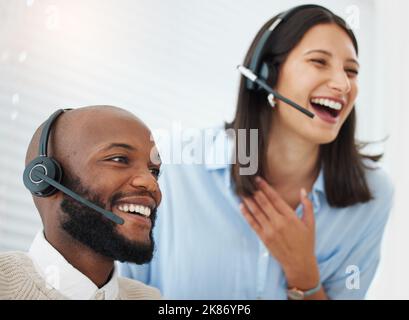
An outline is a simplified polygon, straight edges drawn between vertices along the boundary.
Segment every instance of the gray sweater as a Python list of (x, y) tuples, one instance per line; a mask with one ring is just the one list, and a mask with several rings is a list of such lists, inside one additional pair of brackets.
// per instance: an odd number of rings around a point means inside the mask
[[(0, 253), (0, 300), (66, 300), (67, 298), (55, 289), (47, 286), (45, 280), (37, 272), (29, 256), (22, 252), (7, 252), (5, 253)], [(160, 299), (161, 297), (158, 289), (148, 286), (138, 281), (120, 277), (118, 278), (119, 286), (119, 293), (116, 299), (119, 300)]]

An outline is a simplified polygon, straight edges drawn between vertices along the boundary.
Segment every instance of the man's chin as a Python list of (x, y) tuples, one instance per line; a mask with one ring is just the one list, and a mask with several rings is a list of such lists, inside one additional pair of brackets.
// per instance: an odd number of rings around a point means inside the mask
[(129, 262), (137, 264), (143, 264), (148, 263), (152, 260), (153, 256), (154, 248), (154, 242), (149, 240), (141, 242), (137, 241), (128, 240), (127, 245), (122, 247), (123, 249), (119, 252), (112, 252), (112, 258), (119, 261), (124, 262)]
[[(147, 224), (142, 221), (138, 221), (134, 218), (134, 223), (121, 225), (117, 225), (113, 222), (94, 210), (76, 201), (67, 195), (64, 195), (60, 205), (61, 211), (61, 228), (70, 235), (70, 236), (100, 255), (116, 260), (133, 262), (139, 264), (148, 263), (152, 258), (155, 244), (152, 235), (152, 230), (154, 225), (156, 214), (156, 210), (152, 211), (150, 223)], [(113, 204), (115, 197), (120, 198), (120, 194), (113, 195), (106, 203), (95, 192), (83, 185), (79, 177), (73, 176), (67, 172), (64, 176), (64, 185), (71, 189), (78, 194), (101, 208), (108, 208), (107, 203)]]
[(110, 221), (106, 220), (97, 213), (90, 211), (86, 208), (78, 208), (78, 204), (69, 199), (64, 199), (61, 206), (62, 210), (65, 214), (63, 218), (61, 226), (70, 236), (100, 255), (116, 260), (124, 262), (130, 262), (138, 264), (143, 264), (149, 262), (153, 258), (154, 244), (152, 236), (152, 232), (147, 230), (142, 231), (147, 234), (141, 238), (141, 233), (134, 233), (137, 237), (134, 239), (123, 235)]

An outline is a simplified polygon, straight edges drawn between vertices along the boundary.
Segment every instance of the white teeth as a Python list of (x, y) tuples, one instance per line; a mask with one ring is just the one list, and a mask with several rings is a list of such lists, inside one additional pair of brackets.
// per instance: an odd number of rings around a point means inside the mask
[(341, 110), (342, 106), (342, 104), (338, 102), (336, 102), (332, 100), (319, 98), (320, 99), (315, 98), (311, 100), (311, 102), (325, 106), (336, 110)]
[(145, 216), (148, 216), (149, 218), (150, 214), (150, 208), (146, 207), (145, 208)]
[(150, 208), (142, 206), (140, 208), (140, 212), (141, 214), (146, 216), (149, 217), (150, 215)]
[(151, 213), (151, 209), (148, 207), (142, 205), (128, 204), (123, 204), (125, 205), (120, 205), (119, 204), (118, 209), (124, 212), (132, 212), (139, 213), (147, 217), (149, 217)]

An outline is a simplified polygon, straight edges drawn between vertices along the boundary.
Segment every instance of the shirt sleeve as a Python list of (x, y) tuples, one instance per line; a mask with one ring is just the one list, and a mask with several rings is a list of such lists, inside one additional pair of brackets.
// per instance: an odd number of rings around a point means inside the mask
[(329, 299), (364, 299), (368, 289), (373, 279), (380, 260), (380, 251), (382, 238), (389, 214), (392, 207), (394, 191), (393, 185), (388, 181), (384, 181), (385, 183), (382, 187), (379, 194), (381, 195), (375, 206), (371, 208), (375, 211), (372, 219), (370, 223), (346, 255), (336, 272), (322, 284)]

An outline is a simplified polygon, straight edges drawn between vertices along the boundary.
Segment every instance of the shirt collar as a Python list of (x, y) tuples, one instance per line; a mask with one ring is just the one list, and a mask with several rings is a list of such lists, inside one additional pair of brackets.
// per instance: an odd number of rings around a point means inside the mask
[(315, 182), (314, 183), (313, 187), (313, 191), (320, 192), (324, 194), (325, 194), (324, 176), (323, 170), (323, 166), (322, 165), (318, 176)]
[[(225, 169), (224, 179), (227, 187), (231, 187), (231, 180), (230, 167), (232, 163), (234, 147), (234, 142), (233, 138), (228, 136), (225, 129), (222, 127), (216, 127), (217, 132), (211, 142), (210, 146), (206, 146), (208, 151), (205, 160), (205, 166), (208, 171)], [(322, 165), (319, 174), (313, 185), (312, 192), (310, 195), (310, 199), (312, 200), (314, 208), (314, 212), (318, 212), (321, 207), (320, 193), (325, 196), (325, 191), (323, 167)]]
[(111, 278), (108, 283), (99, 289), (93, 282), (78, 270), (71, 265), (45, 238), (43, 231), (39, 231), (29, 249), (29, 255), (32, 260), (37, 271), (45, 280), (47, 285), (57, 290), (69, 299), (80, 300), (86, 300), (102, 298), (109, 300), (116, 299), (119, 291), (117, 268), (115, 266)]
[(325, 191), (323, 165), (321, 165), (320, 171), (318, 176), (313, 185), (312, 192), (312, 199), (310, 198), (312, 200), (313, 204), (314, 211), (315, 213), (319, 211), (321, 207), (320, 193), (324, 198), (326, 194)]

